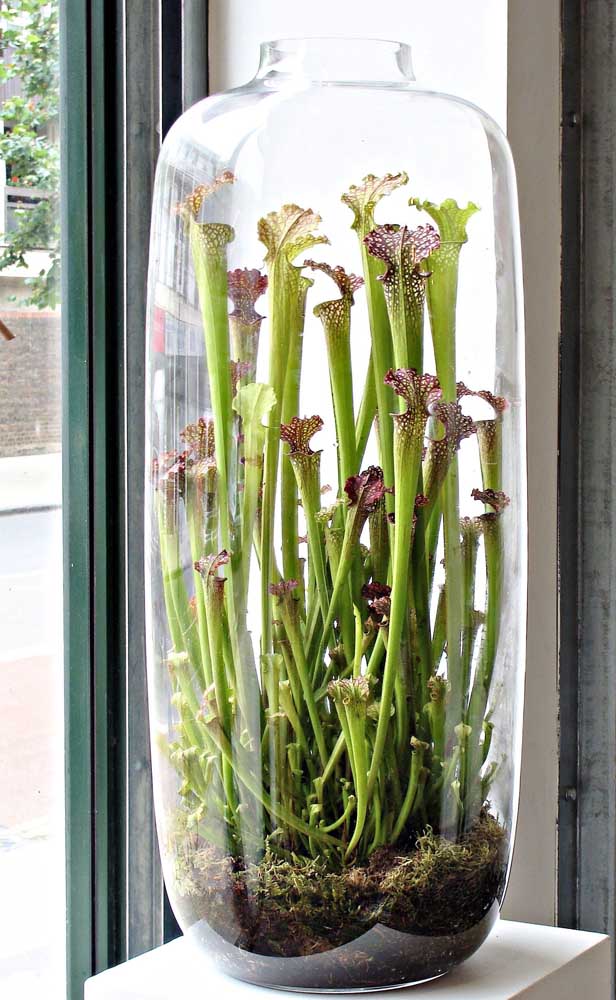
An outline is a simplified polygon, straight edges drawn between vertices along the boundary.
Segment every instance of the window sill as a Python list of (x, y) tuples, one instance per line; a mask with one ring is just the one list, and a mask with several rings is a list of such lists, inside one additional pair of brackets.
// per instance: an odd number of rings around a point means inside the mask
[[(609, 939), (602, 935), (557, 928), (501, 921), (479, 952), (451, 974), (423, 986), (396, 991), (396, 998), (414, 1000), (441, 998), (445, 1000), (509, 1000), (522, 996), (527, 1000), (576, 1000), (581, 996), (592, 996), (594, 1000), (610, 1000), (610, 956)], [(266, 995), (263, 990), (226, 977), (194, 952), (187, 939), (180, 939), (88, 980), (85, 987), (85, 1000), (171, 1000), (175, 997), (193, 995), (195, 983), (207, 983), (207, 995), (223, 997), (227, 1000), (241, 1000)], [(277, 990), (270, 993), (275, 1000), (298, 995)]]

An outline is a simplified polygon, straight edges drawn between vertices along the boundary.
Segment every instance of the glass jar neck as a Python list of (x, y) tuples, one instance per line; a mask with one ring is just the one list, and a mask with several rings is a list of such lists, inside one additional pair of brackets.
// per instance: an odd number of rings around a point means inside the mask
[(342, 38), (296, 38), (265, 42), (261, 46), (258, 79), (297, 79), (320, 83), (402, 85), (414, 81), (410, 46), (400, 42), (386, 40)]

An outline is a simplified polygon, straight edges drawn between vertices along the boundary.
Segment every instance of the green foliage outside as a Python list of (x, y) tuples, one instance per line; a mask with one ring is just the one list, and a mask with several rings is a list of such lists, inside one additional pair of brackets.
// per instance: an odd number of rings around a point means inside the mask
[(13, 266), (27, 267), (26, 256), (30, 251), (43, 249), (49, 253), (49, 264), (36, 275), (25, 279), (28, 290), (26, 303), (42, 308), (54, 308), (58, 303), (60, 288), (59, 157), (57, 130), (59, 107), (58, 62), (58, 5), (40, 0), (23, 0), (0, 8), (1, 40), (4, 58), (0, 65), (0, 83), (16, 78), (21, 81), (21, 93), (3, 101), (0, 113), (6, 129), (0, 137), (0, 157), (7, 164), (7, 182), (10, 187), (35, 189), (48, 195), (33, 206), (16, 210), (18, 223), (14, 231), (3, 234), (0, 256), (0, 271)]

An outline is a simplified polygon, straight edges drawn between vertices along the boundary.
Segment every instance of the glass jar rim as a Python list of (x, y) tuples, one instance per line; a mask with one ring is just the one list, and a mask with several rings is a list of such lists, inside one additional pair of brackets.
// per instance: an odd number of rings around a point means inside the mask
[(257, 76), (261, 78), (268, 76), (285, 77), (305, 77), (315, 82), (346, 83), (409, 83), (415, 80), (412, 63), (412, 52), (409, 44), (397, 40), (366, 37), (333, 36), (282, 37), (262, 42), (260, 49), (260, 64)]

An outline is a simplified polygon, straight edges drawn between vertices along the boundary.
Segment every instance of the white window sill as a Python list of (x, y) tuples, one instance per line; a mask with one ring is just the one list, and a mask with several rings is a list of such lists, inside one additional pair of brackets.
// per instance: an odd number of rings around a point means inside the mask
[[(509, 1000), (522, 996), (527, 1000), (578, 1000), (582, 996), (596, 1000), (610, 1000), (610, 956), (609, 939), (603, 935), (501, 920), (488, 940), (475, 956), (447, 976), (422, 986), (395, 991), (396, 1000), (408, 996), (409, 1000)], [(231, 1000), (256, 1000), (270, 992), (273, 1000), (298, 996), (286, 991), (268, 991), (226, 977), (195, 952), (188, 940), (180, 939), (89, 980), (85, 987), (85, 1000), (175, 1000), (179, 997), (198, 995)]]

